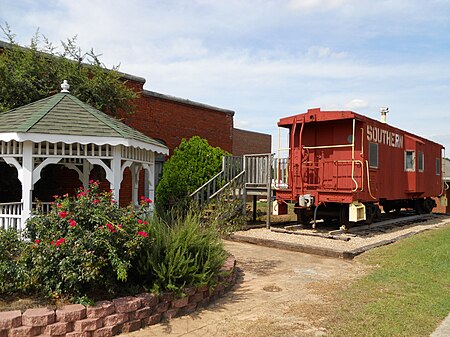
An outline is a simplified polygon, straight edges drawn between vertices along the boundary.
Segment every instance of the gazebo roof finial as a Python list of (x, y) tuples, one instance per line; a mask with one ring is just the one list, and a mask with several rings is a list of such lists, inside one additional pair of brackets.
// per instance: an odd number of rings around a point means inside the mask
[(61, 87), (62, 88), (61, 93), (69, 93), (69, 90), (70, 86), (67, 81), (68, 80), (63, 80), (63, 84), (62, 82)]

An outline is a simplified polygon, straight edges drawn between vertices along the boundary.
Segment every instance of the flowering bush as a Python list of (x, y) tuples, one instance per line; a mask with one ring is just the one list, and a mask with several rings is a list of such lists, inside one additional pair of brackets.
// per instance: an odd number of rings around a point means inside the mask
[(0, 229), (0, 294), (11, 294), (19, 289), (21, 290), (25, 287), (24, 280), (25, 282), (26, 269), (22, 259), (22, 253), (26, 244), (20, 238), (20, 234), (14, 229)]
[(111, 192), (101, 192), (97, 182), (91, 182), (87, 191), (80, 189), (75, 197), (63, 196), (55, 196), (55, 201), (49, 214), (36, 213), (27, 223), (27, 236), (32, 243), (28, 246), (28, 256), (31, 267), (30, 276), (30, 284), (33, 289), (48, 294), (53, 297), (66, 296), (82, 296), (101, 289), (112, 295), (118, 292), (125, 282), (134, 283), (129, 278), (129, 271), (142, 250), (147, 249), (152, 240), (145, 229), (149, 222), (145, 221), (151, 200), (143, 198), (137, 211), (132, 207), (120, 208), (112, 198)]

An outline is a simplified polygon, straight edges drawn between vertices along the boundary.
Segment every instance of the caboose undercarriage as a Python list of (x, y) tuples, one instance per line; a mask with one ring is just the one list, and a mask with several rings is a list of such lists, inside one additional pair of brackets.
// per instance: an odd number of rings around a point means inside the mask
[(358, 224), (370, 224), (380, 217), (381, 213), (380, 205), (384, 212), (388, 213), (393, 211), (398, 212), (402, 209), (414, 210), (418, 214), (429, 214), (436, 205), (436, 201), (431, 198), (421, 198), (397, 200), (382, 200), (378, 203), (368, 202), (363, 203), (355, 202), (349, 204), (332, 202), (326, 203), (322, 203), (318, 205), (300, 205), (305, 198), (299, 197), (300, 201), (294, 205), (294, 211), (297, 216), (297, 222), (306, 228), (315, 227), (316, 220), (322, 220), (326, 223), (337, 223), (341, 226), (348, 228)]

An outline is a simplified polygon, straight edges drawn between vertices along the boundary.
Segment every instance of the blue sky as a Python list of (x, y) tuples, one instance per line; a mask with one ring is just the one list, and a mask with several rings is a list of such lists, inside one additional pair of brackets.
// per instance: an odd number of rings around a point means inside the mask
[(120, 64), (120, 71), (146, 78), (146, 89), (229, 109), (236, 111), (235, 127), (273, 134), (274, 150), (277, 145), (277, 121), (282, 117), (304, 112), (309, 108), (318, 107), (325, 109), (347, 109), (378, 119), (380, 106), (389, 106), (388, 123), (400, 128), (437, 141), (447, 148), (447, 158), (450, 152), (450, 1), (446, 0), (285, 0), (273, 1), (153, 0), (100, 1), (94, 0), (60, 1), (0, 0), (0, 24), (9, 23), (20, 44), (27, 45), (37, 28), (54, 43), (76, 35), (80, 46), (86, 51), (93, 47), (108, 67)]

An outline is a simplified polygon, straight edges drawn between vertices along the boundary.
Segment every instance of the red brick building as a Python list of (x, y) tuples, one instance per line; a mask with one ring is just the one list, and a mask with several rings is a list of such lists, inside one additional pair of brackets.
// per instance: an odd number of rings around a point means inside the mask
[[(271, 148), (271, 135), (242, 130), (234, 128), (234, 111), (155, 92), (144, 89), (145, 78), (127, 74), (122, 74), (127, 86), (139, 93), (135, 101), (135, 113), (130, 115), (122, 115), (123, 122), (152, 138), (161, 141), (168, 147), (171, 155), (182, 139), (188, 139), (194, 136), (199, 136), (207, 140), (210, 145), (221, 148), (235, 155), (263, 153), (269, 153)], [(120, 195), (129, 195), (128, 190), (131, 189), (131, 180), (129, 172), (125, 171), (121, 187), (127, 191)], [(155, 175), (157, 183), (165, 158), (161, 155), (156, 161)], [(102, 173), (98, 172), (92, 177), (102, 180)], [(0, 52), (7, 44), (0, 40)], [(130, 200), (121, 198), (120, 202), (125, 205)], [(67, 176), (68, 172), (64, 172), (63, 176)], [(142, 185), (139, 190), (144, 190)]]
[(135, 113), (130, 115), (122, 116), (125, 123), (153, 138), (163, 141), (169, 148), (172, 155), (174, 148), (178, 146), (183, 138), (188, 139), (196, 135), (208, 140), (209, 144), (215, 147), (219, 147), (229, 152), (233, 151), (233, 121), (234, 111), (220, 108), (168, 95), (143, 89), (145, 79), (128, 75), (124, 75), (127, 81), (127, 85), (140, 94), (135, 101)]
[[(124, 74), (123, 78), (129, 87), (139, 93), (134, 103), (136, 107), (134, 114), (121, 116), (126, 124), (140, 131), (151, 138), (162, 141), (169, 149), (171, 155), (182, 139), (189, 139), (194, 136), (199, 136), (207, 140), (211, 146), (219, 147), (235, 155), (271, 153), (271, 135), (233, 128), (234, 111), (151, 91), (144, 89), (145, 78)], [(156, 160), (155, 176), (158, 180), (165, 158), (161, 157)], [(131, 189), (131, 180), (126, 172), (121, 187), (126, 190)], [(121, 203), (126, 204), (129, 200), (123, 199)], [(127, 192), (121, 195), (128, 195)]]
[(233, 131), (233, 148), (232, 153), (236, 156), (241, 156), (245, 154), (264, 154), (271, 153), (271, 135), (256, 132), (234, 128)]

